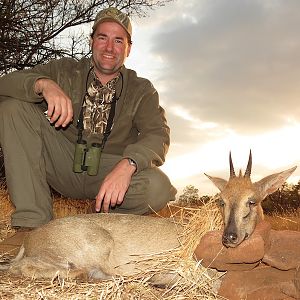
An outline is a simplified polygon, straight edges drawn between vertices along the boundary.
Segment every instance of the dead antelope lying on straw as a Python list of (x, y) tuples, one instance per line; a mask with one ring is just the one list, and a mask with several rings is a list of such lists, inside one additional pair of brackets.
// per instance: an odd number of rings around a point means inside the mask
[[(137, 263), (139, 256), (144, 256), (160, 253), (174, 249), (180, 245), (180, 235), (182, 231), (182, 226), (177, 224), (172, 220), (145, 216), (110, 214), (92, 214), (68, 217), (54, 220), (43, 226), (29, 233), (19, 253), (15, 259), (8, 263), (0, 265), (0, 269), (8, 270), (12, 273), (30, 276), (52, 278), (58, 274), (63, 277), (75, 277), (83, 275), (93, 279), (107, 279), (117, 275), (133, 275), (143, 270), (147, 271), (152, 265)], [(278, 188), (292, 172), (295, 168), (269, 176), (254, 184), (250, 181), (251, 161), (250, 155), (247, 169), (244, 176), (235, 176), (230, 157), (230, 177), (229, 181), (214, 177), (209, 177), (221, 191), (221, 202), (225, 225), (223, 242), (229, 246), (235, 246), (251, 235), (256, 223), (263, 217), (260, 203), (265, 196)], [(167, 274), (158, 274), (150, 279), (157, 284), (165, 284), (171, 281), (170, 275), (175, 276), (166, 271)]]
[(281, 187), (288, 177), (292, 174), (296, 167), (274, 174), (268, 176), (255, 183), (252, 183), (250, 178), (252, 165), (252, 156), (250, 151), (247, 167), (243, 176), (240, 171), (239, 176), (236, 176), (233, 165), (231, 155), (229, 156), (230, 170), (230, 177), (228, 181), (223, 179), (206, 175), (220, 191), (219, 198), (219, 206), (220, 204), (224, 225), (224, 230), (222, 240), (223, 244), (228, 247), (236, 247), (244, 240), (250, 237), (254, 230), (257, 223), (263, 220), (264, 216), (261, 204), (264, 199), (270, 194), (274, 192), (280, 187)]
[[(80, 215), (56, 219), (41, 227), (29, 232), (16, 258), (9, 262), (0, 264), (0, 270), (8, 269), (12, 274), (20, 274), (31, 277), (55, 278), (58, 274), (63, 278), (70, 278), (81, 277), (98, 280), (111, 278), (116, 275), (127, 276), (138, 274), (143, 270), (143, 263), (138, 263), (139, 258), (176, 248), (180, 245), (178, 236), (182, 227), (167, 219), (145, 216), (112, 214), (94, 214)], [(158, 284), (167, 284), (158, 276), (151, 281)]]

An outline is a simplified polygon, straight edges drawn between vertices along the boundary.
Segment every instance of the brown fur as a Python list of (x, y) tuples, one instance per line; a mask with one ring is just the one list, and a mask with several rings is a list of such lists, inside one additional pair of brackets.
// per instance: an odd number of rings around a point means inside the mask
[[(52, 278), (58, 275), (62, 277), (84, 277), (97, 280), (108, 279), (116, 275), (134, 275), (144, 271), (149, 267), (148, 263), (143, 262), (143, 258), (176, 248), (180, 245), (179, 237), (182, 227), (168, 219), (144, 216), (113, 214), (91, 214), (68, 217), (54, 220), (45, 225), (30, 232), (27, 237), (17, 257), (10, 263), (0, 268), (5, 269), (9, 268), (11, 273), (34, 277)], [(163, 284), (165, 279), (161, 278), (157, 284)]]
[(257, 223), (261, 221), (264, 217), (263, 210), (261, 204), (265, 197), (278, 189), (292, 173), (296, 168), (296, 167), (274, 174), (268, 176), (253, 184), (250, 178), (252, 161), (251, 151), (250, 154), (247, 169), (244, 176), (240, 172), (238, 176), (235, 176), (230, 155), (231, 175), (228, 181), (221, 178), (208, 176), (208, 177), (220, 191), (219, 200), (224, 223), (223, 244), (228, 247), (236, 247), (244, 240), (250, 237), (254, 230)]

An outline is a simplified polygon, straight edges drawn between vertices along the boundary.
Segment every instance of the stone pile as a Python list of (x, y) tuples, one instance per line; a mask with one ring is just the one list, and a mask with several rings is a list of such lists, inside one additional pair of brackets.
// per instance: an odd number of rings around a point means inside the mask
[(265, 221), (258, 224), (254, 232), (249, 239), (245, 241), (235, 248), (227, 248), (222, 245), (222, 231), (212, 231), (205, 234), (201, 240), (195, 252), (197, 259), (201, 261), (203, 266), (221, 271), (226, 271), (219, 290), (219, 295), (232, 300), (241, 300), (239, 299), (255, 300), (300, 299), (300, 232), (292, 231), (276, 231), (271, 229), (271, 225)]

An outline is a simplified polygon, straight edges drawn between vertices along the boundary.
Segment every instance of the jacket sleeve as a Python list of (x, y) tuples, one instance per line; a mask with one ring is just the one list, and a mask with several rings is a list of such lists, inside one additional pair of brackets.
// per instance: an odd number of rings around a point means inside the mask
[(148, 87), (145, 88), (142, 98), (138, 105), (134, 119), (134, 125), (138, 131), (138, 137), (136, 143), (128, 145), (125, 149), (123, 155), (125, 157), (129, 157), (137, 163), (137, 172), (149, 167), (160, 166), (164, 163), (165, 159), (170, 143), (170, 131), (165, 116), (165, 111), (159, 104), (159, 97), (157, 91), (153, 88), (152, 84), (148, 81)]
[(0, 95), (6, 98), (13, 98), (28, 102), (38, 102), (42, 100), (42, 97), (34, 92), (34, 86), (37, 79), (44, 78), (49, 78), (49, 66), (44, 65), (42, 66), (37, 66), (32, 69), (28, 70), (16, 71), (0, 77)]
[(13, 98), (28, 102), (38, 102), (42, 100), (42, 97), (34, 92), (34, 86), (37, 79), (44, 78), (50, 78), (50, 64), (46, 65), (42, 65), (34, 67), (35, 68), (19, 71), (15, 71), (4, 76), (0, 77), (0, 96), (7, 98)]

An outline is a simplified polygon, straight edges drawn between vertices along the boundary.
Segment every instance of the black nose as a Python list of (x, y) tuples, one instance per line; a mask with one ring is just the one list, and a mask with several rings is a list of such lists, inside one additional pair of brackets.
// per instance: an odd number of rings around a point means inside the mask
[(232, 233), (227, 233), (223, 235), (222, 241), (224, 245), (231, 244), (235, 244), (237, 242), (237, 238), (238, 238), (236, 233), (230, 232)]

